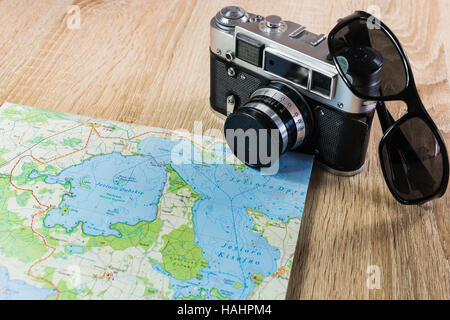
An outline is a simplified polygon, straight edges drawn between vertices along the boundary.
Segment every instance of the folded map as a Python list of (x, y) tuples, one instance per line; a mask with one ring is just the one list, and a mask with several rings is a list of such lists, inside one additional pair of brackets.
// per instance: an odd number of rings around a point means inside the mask
[(0, 109), (0, 299), (285, 299), (292, 264), (313, 160), (311, 156), (292, 153), (282, 158), (277, 175), (263, 174), (236, 161), (223, 140), (138, 125), (95, 119), (6, 103)]

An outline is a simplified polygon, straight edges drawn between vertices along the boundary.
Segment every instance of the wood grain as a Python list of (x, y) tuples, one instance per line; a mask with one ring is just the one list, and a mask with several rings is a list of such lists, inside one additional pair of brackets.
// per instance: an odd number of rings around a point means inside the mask
[[(0, 0), (0, 103), (7, 101), (59, 111), (175, 129), (191, 129), (195, 120), (202, 120), (204, 129), (222, 128), (222, 121), (214, 116), (209, 107), (209, 19), (221, 8), (228, 5), (228, 1), (93, 0), (70, 1), (66, 0)], [(424, 206), (401, 206), (391, 196), (381, 175), (376, 148), (382, 134), (377, 120), (375, 120), (365, 169), (360, 175), (350, 178), (336, 177), (318, 168), (314, 168), (287, 298), (292, 299), (450, 299), (450, 237), (449, 194)], [(288, 20), (297, 21), (317, 33), (327, 33), (338, 19), (358, 9), (367, 10), (370, 5), (379, 5), (382, 20), (398, 35), (411, 61), (422, 99), (448, 143), (450, 139), (449, 84), (450, 49), (449, 4), (447, 0), (397, 1), (355, 1), (333, 0), (277, 1), (277, 6), (271, 1), (247, 0), (233, 2), (261, 15), (278, 14)], [(368, 265), (378, 265), (381, 270), (381, 289), (369, 290), (366, 285)], [(81, 27), (77, 31), (67, 28), (67, 10), (70, 5), (78, 5), (81, 10)], [(406, 109), (401, 103), (391, 103), (390, 108), (398, 118)]]

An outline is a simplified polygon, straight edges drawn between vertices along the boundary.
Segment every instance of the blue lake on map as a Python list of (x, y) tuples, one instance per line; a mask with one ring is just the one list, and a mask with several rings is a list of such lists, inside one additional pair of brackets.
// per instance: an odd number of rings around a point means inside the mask
[(66, 245), (65, 247), (65, 251), (70, 254), (81, 254), (85, 251), (83, 247), (74, 245)]
[(92, 235), (112, 235), (121, 236), (118, 231), (110, 228), (111, 225), (120, 222), (134, 225), (142, 221), (152, 221), (156, 218), (157, 210), (157, 204), (166, 180), (167, 167), (155, 165), (151, 158), (140, 156), (123, 156), (117, 153), (94, 157), (78, 165), (69, 167), (56, 176), (48, 176), (45, 181), (50, 184), (55, 183), (63, 184), (70, 180), (71, 186), (70, 194), (66, 195), (58, 207), (49, 211), (43, 223), (48, 227), (59, 225), (63, 226), (69, 232), (81, 222), (83, 223), (83, 232)]
[(47, 298), (52, 295), (56, 295), (56, 290), (53, 289), (39, 288), (29, 285), (23, 281), (17, 280), (11, 280), (8, 271), (5, 267), (0, 266), (0, 300), (42, 300)]
[[(235, 299), (247, 298), (255, 286), (250, 275), (260, 273), (267, 277), (277, 270), (277, 261), (281, 258), (279, 249), (271, 246), (263, 236), (251, 230), (254, 224), (245, 209), (250, 208), (264, 213), (268, 218), (286, 222), (295, 217), (301, 218), (313, 160), (311, 156), (294, 153), (284, 156), (280, 164), (280, 171), (275, 175), (262, 175), (260, 171), (248, 168), (240, 170), (229, 164), (177, 164), (172, 162), (172, 150), (192, 148), (190, 142), (148, 137), (140, 143), (139, 152), (143, 154), (151, 154), (159, 161), (170, 164), (191, 187), (204, 197), (194, 205), (194, 226), (196, 243), (203, 249), (203, 256), (209, 263), (208, 267), (200, 271), (203, 276), (202, 280), (194, 279), (183, 281), (172, 279), (171, 284), (176, 290), (175, 297), (198, 295), (200, 288), (219, 288), (222, 295)], [(216, 150), (219, 157), (225, 152), (224, 148)], [(237, 288), (233, 286), (237, 283), (241, 283), (243, 287)]]

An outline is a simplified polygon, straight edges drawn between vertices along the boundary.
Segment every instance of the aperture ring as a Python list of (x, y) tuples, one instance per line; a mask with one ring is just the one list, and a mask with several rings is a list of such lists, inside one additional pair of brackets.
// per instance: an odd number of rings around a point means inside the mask
[(250, 108), (255, 109), (260, 111), (267, 115), (273, 121), (277, 127), (280, 133), (282, 140), (282, 153), (283, 153), (287, 150), (288, 146), (288, 138), (289, 140), (288, 132), (287, 128), (283, 121), (277, 113), (276, 113), (269, 107), (263, 103), (257, 102), (250, 102), (246, 104), (244, 108)]
[(297, 130), (292, 117), (290, 114), (282, 104), (272, 98), (265, 96), (256, 96), (250, 101), (261, 103), (265, 105), (269, 108), (273, 110), (280, 118), (283, 122), (287, 130), (288, 134), (288, 145), (287, 150), (291, 150), (295, 144), (297, 140)]
[(270, 88), (260, 88), (254, 92), (250, 97), (253, 98), (260, 96), (270, 97), (278, 102), (288, 111), (292, 118), (295, 124), (297, 130), (296, 141), (292, 149), (299, 147), (303, 142), (306, 136), (306, 132), (305, 123), (302, 115), (300, 111), (294, 102), (288, 96), (276, 89)]

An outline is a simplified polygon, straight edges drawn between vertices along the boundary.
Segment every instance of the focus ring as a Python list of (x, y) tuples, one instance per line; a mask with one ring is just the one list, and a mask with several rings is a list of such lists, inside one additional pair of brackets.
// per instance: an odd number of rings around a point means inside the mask
[(290, 114), (281, 103), (274, 99), (270, 97), (264, 96), (255, 96), (251, 101), (266, 105), (266, 109), (267, 108), (273, 111), (272, 112), (276, 113), (283, 123), (285, 127), (288, 134), (288, 139), (287, 137), (288, 142), (287, 149), (292, 149), (297, 142), (297, 130), (293, 118)]
[(246, 105), (245, 108), (250, 108), (258, 110), (262, 112), (268, 116), (274, 123), (278, 129), (282, 140), (282, 153), (284, 153), (287, 149), (289, 144), (289, 140), (288, 129), (285, 124), (284, 122), (276, 112), (266, 105), (266, 104), (255, 101), (256, 102), (251, 102)]
[(295, 143), (293, 144), (292, 149), (299, 147), (303, 142), (306, 136), (306, 132), (305, 123), (301, 112), (296, 105), (296, 103), (289, 97), (278, 89), (268, 87), (264, 88), (261, 88), (257, 90), (252, 94), (251, 99), (255, 98), (259, 96), (269, 97), (281, 104), (288, 112), (293, 120), (295, 125), (297, 134), (295, 135), (296, 139)]

